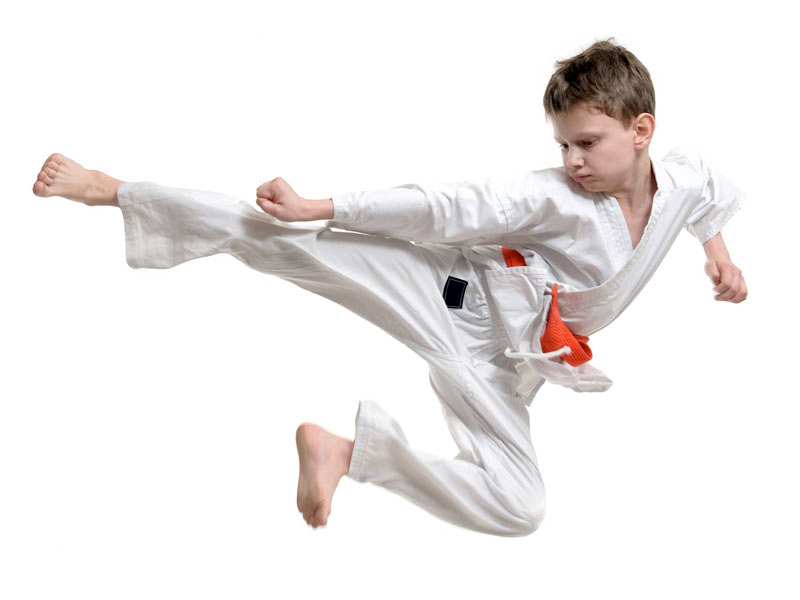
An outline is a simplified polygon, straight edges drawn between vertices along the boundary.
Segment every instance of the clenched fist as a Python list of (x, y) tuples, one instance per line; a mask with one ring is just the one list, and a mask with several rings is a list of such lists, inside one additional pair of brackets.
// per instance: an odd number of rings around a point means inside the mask
[(286, 181), (278, 177), (270, 181), (264, 183), (257, 188), (257, 196), (256, 203), (266, 213), (280, 220), (288, 222), (308, 220), (306, 213), (306, 201), (298, 195)]
[(288, 222), (299, 221), (309, 221), (333, 218), (333, 204), (332, 199), (316, 200), (310, 200), (300, 197), (284, 179), (278, 177), (268, 182), (266, 182), (257, 188), (257, 204), (264, 212), (280, 220)]
[(736, 267), (731, 261), (723, 258), (712, 257), (707, 260), (705, 267), (705, 271), (714, 284), (715, 300), (739, 303), (746, 299), (747, 295), (747, 288), (741, 270)]

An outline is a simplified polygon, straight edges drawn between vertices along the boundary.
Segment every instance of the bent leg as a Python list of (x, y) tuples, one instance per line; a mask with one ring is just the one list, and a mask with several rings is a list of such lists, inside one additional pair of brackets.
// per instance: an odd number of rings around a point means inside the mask
[(521, 398), (513, 394), (503, 380), (507, 375), (489, 363), (462, 361), (448, 362), (437, 360), (431, 364), (431, 383), (439, 399), (449, 428), (460, 451), (455, 458), (447, 458), (416, 450), (410, 447), (398, 423), (374, 402), (361, 402), (356, 420), (357, 432), (348, 477), (382, 486), (408, 499), (441, 519), (471, 530), (503, 536), (521, 536), (536, 531), (545, 515), (545, 490), (531, 441), (527, 408)]

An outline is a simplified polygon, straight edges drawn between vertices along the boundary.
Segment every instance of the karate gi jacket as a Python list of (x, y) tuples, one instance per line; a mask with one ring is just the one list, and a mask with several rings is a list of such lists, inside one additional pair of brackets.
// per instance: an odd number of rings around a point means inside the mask
[(707, 165), (693, 149), (680, 147), (670, 151), (662, 161), (651, 160), (657, 184), (650, 216), (641, 239), (634, 250), (623, 215), (615, 197), (585, 190), (568, 176), (563, 167), (531, 171), (503, 181), (463, 182), (430, 185), (405, 184), (387, 190), (334, 194), (332, 227), (406, 240), (464, 246), (468, 256), (470, 246), (499, 245), (519, 251), (525, 258), (527, 266), (490, 269), (486, 272), (489, 296), (496, 305), (511, 345), (506, 354), (520, 360), (514, 365), (521, 378), (517, 391), (529, 403), (545, 379), (581, 391), (604, 391), (612, 381), (590, 363), (574, 367), (561, 360), (543, 359), (540, 340), (546, 325), (553, 284), (558, 283), (560, 318), (574, 334), (589, 336), (611, 323), (644, 288), (683, 227), (704, 243), (716, 235), (739, 208), (744, 195), (728, 179)]

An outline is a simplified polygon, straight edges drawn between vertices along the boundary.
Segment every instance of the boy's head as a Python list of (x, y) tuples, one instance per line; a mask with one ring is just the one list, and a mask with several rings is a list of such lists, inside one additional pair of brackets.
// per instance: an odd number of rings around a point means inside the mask
[(655, 93), (648, 70), (630, 51), (610, 41), (599, 41), (574, 57), (556, 63), (557, 69), (551, 77), (544, 95), (544, 108), (548, 117), (563, 113), (582, 103), (618, 120), (627, 125), (642, 112), (655, 116)]
[(574, 57), (557, 63), (557, 70), (551, 77), (544, 95), (545, 110), (553, 125), (555, 138), (561, 147), (564, 165), (570, 175), (587, 190), (611, 193), (624, 193), (632, 187), (650, 167), (648, 148), (654, 129), (655, 96), (653, 86), (647, 69), (631, 52), (609, 41), (600, 41)]

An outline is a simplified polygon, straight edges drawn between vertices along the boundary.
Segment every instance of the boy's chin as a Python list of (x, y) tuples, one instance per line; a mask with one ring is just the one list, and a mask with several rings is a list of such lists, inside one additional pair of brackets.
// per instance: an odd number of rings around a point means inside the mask
[(603, 192), (603, 186), (598, 182), (590, 179), (588, 180), (580, 181), (578, 182), (581, 187), (587, 191), (596, 192)]

